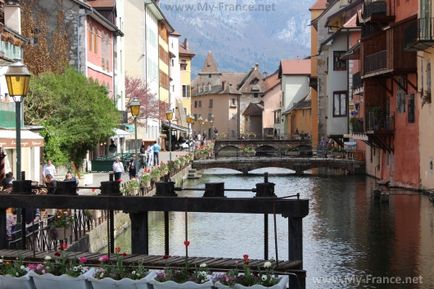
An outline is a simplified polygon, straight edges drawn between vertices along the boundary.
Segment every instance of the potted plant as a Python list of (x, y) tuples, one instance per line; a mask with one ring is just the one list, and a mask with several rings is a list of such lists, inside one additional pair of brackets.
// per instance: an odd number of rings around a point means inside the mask
[(148, 282), (154, 275), (154, 273), (147, 271), (141, 263), (140, 263), (135, 266), (126, 266), (123, 261), (123, 257), (125, 257), (127, 253), (121, 253), (120, 246), (115, 249), (114, 259), (111, 263), (109, 257), (105, 255), (99, 258), (101, 267), (96, 269), (96, 270), (92, 276), (88, 278), (94, 289), (120, 288), (125, 289), (148, 289)]
[(75, 218), (72, 213), (73, 212), (69, 209), (57, 209), (55, 213), (54, 217), (50, 224), (50, 234), (52, 239), (59, 240), (68, 240), (68, 239), (72, 234), (72, 225), (74, 224)]
[(258, 268), (256, 273), (252, 271), (249, 265), (249, 255), (243, 255), (243, 266), (242, 270), (235, 269), (225, 273), (214, 274), (212, 279), (214, 286), (220, 289), (227, 289), (231, 288), (240, 289), (282, 289), (287, 288), (288, 280), (288, 276), (278, 276), (274, 274), (274, 269), (270, 261), (266, 261), (263, 266), (263, 268)]
[(86, 280), (92, 275), (93, 270), (86, 266), (87, 258), (74, 259), (70, 259), (65, 250), (67, 245), (62, 245), (61, 250), (55, 253), (53, 257), (47, 255), (44, 259), (44, 263), (34, 264), (29, 264), (28, 268), (36, 289), (56, 288), (69, 289), (88, 289), (89, 285)]
[(34, 286), (30, 276), (29, 272), (23, 262), (23, 258), (17, 258), (15, 261), (5, 260), (2, 257), (0, 260), (0, 288), (17, 289), (34, 289)]
[[(211, 289), (212, 283), (209, 276), (206, 264), (201, 264), (198, 268), (190, 265), (188, 261), (188, 247), (190, 243), (187, 239), (184, 244), (186, 250), (186, 254), (184, 266), (179, 269), (175, 269), (171, 268), (166, 265), (165, 270), (157, 272), (153, 278), (149, 280), (149, 283), (152, 284), (154, 289), (187, 289), (206, 288)], [(163, 257), (167, 260), (168, 256)]]
[(141, 187), (146, 188), (150, 187), (151, 179), (151, 177), (149, 173), (145, 173), (141, 176), (140, 183)]

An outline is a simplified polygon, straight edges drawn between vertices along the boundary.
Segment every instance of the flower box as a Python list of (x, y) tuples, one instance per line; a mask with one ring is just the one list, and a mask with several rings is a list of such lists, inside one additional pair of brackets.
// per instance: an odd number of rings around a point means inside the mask
[(287, 285), (289, 280), (288, 276), (281, 276), (278, 283), (270, 287), (262, 286), (264, 285), (257, 284), (250, 286), (244, 286), (240, 284), (235, 284), (234, 287), (236, 289), (283, 289), (287, 288)]
[(90, 283), (86, 279), (93, 275), (93, 268), (87, 272), (77, 277), (73, 277), (66, 275), (57, 276), (50, 273), (40, 275), (34, 272), (30, 273), (35, 285), (35, 289), (59, 288), (64, 289), (91, 289)]
[(156, 272), (150, 272), (143, 278), (139, 280), (133, 280), (129, 278), (124, 278), (120, 280), (115, 280), (111, 278), (107, 278), (99, 279), (93, 277), (89, 277), (88, 280), (92, 285), (93, 289), (106, 289), (111, 288), (134, 289), (149, 289), (149, 281), (154, 278)]
[(153, 279), (148, 282), (152, 284), (154, 289), (197, 289), (202, 288), (202, 289), (206, 288), (211, 289), (212, 287), (212, 282), (210, 281), (200, 284), (189, 281), (188, 281), (184, 283), (177, 283), (173, 281), (170, 281), (160, 282), (154, 279)]
[(20, 277), (16, 277), (9, 275), (0, 275), (0, 288), (11, 289), (33, 289), (35, 288), (32, 280), (31, 279), (29, 274)]

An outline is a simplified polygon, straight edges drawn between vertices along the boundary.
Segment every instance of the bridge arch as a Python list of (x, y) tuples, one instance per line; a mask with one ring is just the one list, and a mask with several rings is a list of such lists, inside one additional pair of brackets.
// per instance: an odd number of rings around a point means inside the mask
[(223, 146), (218, 149), (215, 153), (215, 156), (218, 157), (231, 157), (238, 156), (240, 152), (240, 148), (238, 146), (234, 145), (226, 145), (228, 146)]
[(260, 156), (258, 157), (265, 156), (280, 156), (280, 150), (274, 146), (270, 145), (260, 145), (262, 146), (258, 146), (255, 150), (256, 151), (255, 156)]

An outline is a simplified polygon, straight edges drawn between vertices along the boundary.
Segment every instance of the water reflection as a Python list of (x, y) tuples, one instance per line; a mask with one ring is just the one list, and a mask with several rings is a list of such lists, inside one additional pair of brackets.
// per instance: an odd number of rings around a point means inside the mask
[[(434, 288), (434, 209), (426, 197), (414, 193), (402, 191), (394, 191), (388, 203), (376, 203), (371, 197), (371, 190), (374, 184), (371, 178), (359, 177), (317, 177), (313, 176), (299, 177), (291, 175), (272, 175), (269, 180), (276, 183), (276, 193), (280, 196), (300, 193), (302, 197), (310, 199), (310, 213), (304, 220), (304, 266), (307, 271), (307, 288), (321, 289), (328, 288), (413, 288), (430, 289)], [(188, 213), (190, 248), (190, 255), (216, 257), (240, 257), (247, 252), (252, 258), (263, 258), (263, 217), (259, 215)], [(423, 284), (361, 284), (317, 283), (319, 277), (332, 277), (342, 281), (351, 276), (398, 276), (402, 277), (423, 275)], [(225, 181), (225, 188), (253, 188), (255, 183), (263, 181), (261, 175), (250, 176), (234, 175), (204, 175), (203, 179), (184, 182), (184, 187), (204, 187), (203, 183)], [(184, 227), (184, 213), (170, 213), (171, 255), (183, 255)], [(150, 213), (150, 254), (163, 254), (164, 244), (162, 213)], [(278, 255), (280, 259), (286, 259), (288, 253), (286, 240), (287, 228), (287, 221), (279, 216), (277, 220)], [(272, 218), (270, 216), (270, 257), (275, 256)], [(129, 245), (130, 231), (116, 241), (124, 247)], [(230, 192), (227, 196), (252, 196), (254, 193), (244, 193)], [(203, 192), (191, 191), (184, 195), (193, 196), (201, 196)]]

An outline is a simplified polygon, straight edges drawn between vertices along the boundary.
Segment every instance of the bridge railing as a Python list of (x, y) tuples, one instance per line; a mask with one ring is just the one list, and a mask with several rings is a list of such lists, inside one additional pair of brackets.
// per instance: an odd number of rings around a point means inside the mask
[[(229, 198), (224, 196), (224, 192), (229, 190), (224, 188), (224, 183), (210, 184), (205, 185), (203, 197), (179, 197), (176, 192), (187, 190), (182, 188), (175, 188), (174, 182), (156, 182), (156, 196), (121, 196), (118, 183), (110, 181), (101, 183), (101, 194), (88, 196), (80, 195), (67, 195), (66, 190), (64, 194), (54, 195), (34, 195), (26, 191), (14, 190), (13, 194), (0, 194), (0, 249), (7, 249), (9, 244), (6, 231), (6, 208), (20, 208), (24, 221), (28, 208), (49, 208), (79, 210), (106, 210), (108, 215), (108, 246), (109, 254), (114, 252), (114, 240), (113, 211), (123, 211), (129, 214), (131, 222), (131, 248), (133, 254), (149, 254), (149, 234), (148, 213), (152, 211), (159, 211), (164, 213), (164, 249), (165, 255), (170, 255), (170, 243), (169, 212), (176, 211), (186, 213), (185, 234), (186, 240), (188, 240), (188, 220), (187, 215), (192, 212), (201, 213), (222, 213), (259, 214), (264, 216), (264, 259), (268, 259), (268, 221), (269, 215), (280, 215), (288, 219), (287, 243), (288, 247), (288, 261), (295, 262), (300, 265), (290, 270), (298, 276), (302, 288), (305, 288), (305, 272), (302, 267), (303, 261), (302, 220), (308, 213), (309, 208), (308, 200), (300, 199), (298, 195), (283, 197), (277, 197), (274, 193), (274, 184), (265, 179), (263, 183), (258, 183), (251, 191), (255, 193), (255, 198)], [(27, 234), (27, 228), (23, 225), (22, 230), (21, 249), (28, 249)], [(18, 188), (20, 182), (16, 182)]]

